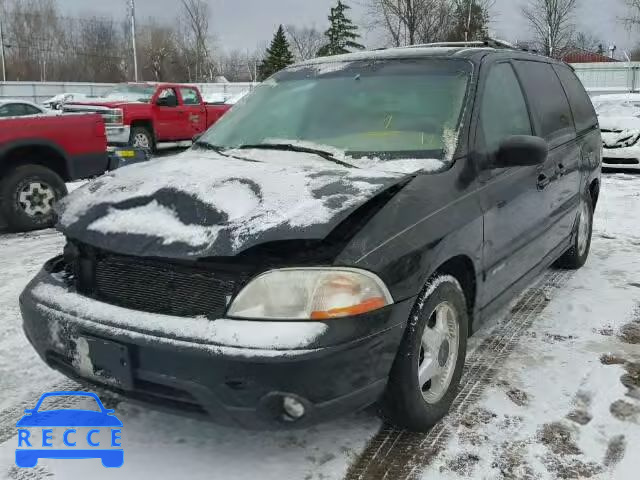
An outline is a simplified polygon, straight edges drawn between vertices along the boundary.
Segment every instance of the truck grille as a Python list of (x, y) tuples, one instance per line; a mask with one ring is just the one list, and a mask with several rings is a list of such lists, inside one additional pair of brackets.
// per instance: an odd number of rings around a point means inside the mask
[(140, 258), (107, 254), (97, 254), (92, 258), (80, 258), (75, 270), (76, 288), (81, 293), (103, 302), (135, 310), (168, 315), (189, 317), (204, 316), (214, 319), (224, 315), (228, 302), (249, 279), (250, 274), (218, 270), (214, 267), (208, 268)]

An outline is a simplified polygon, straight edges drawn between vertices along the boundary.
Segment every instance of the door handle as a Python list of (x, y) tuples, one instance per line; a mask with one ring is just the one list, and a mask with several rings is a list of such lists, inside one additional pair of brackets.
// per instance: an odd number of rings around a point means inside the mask
[(541, 174), (538, 176), (537, 183), (537, 187), (539, 191), (541, 191), (547, 188), (551, 181), (549, 177), (548, 178), (545, 174)]

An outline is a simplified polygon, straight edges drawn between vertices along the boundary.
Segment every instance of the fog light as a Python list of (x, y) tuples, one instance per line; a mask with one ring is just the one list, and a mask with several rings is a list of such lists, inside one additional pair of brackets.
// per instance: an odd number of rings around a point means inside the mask
[(305, 407), (301, 402), (294, 398), (286, 395), (283, 399), (283, 408), (286, 414), (289, 418), (293, 420), (297, 420), (303, 417), (305, 413)]

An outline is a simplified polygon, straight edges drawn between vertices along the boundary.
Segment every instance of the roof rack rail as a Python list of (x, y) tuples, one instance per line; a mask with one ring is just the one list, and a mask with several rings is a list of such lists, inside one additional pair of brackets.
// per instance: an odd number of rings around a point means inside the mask
[(440, 42), (420, 44), (407, 46), (402, 48), (442, 47), (452, 47), (483, 48), (506, 49), (522, 50), (518, 46), (506, 41), (488, 37), (485, 39), (480, 41), (454, 42)]

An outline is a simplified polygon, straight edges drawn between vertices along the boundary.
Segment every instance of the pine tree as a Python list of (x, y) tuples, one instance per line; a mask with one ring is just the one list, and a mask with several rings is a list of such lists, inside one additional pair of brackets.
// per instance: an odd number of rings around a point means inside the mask
[(279, 71), (294, 63), (294, 58), (292, 53), (282, 25), (280, 25), (279, 28), (275, 34), (270, 46), (266, 51), (266, 55), (259, 68), (261, 80), (264, 80)]
[(480, 2), (474, 0), (471, 2), (458, 0), (455, 1), (452, 9), (452, 13), (454, 20), (454, 25), (448, 36), (448, 41), (480, 41), (485, 40), (488, 36), (489, 13), (486, 7)]
[(356, 42), (361, 36), (357, 33), (358, 27), (346, 16), (346, 12), (350, 7), (339, 0), (336, 7), (332, 8), (329, 16), (330, 26), (325, 33), (328, 43), (319, 50), (318, 54), (321, 56), (328, 56), (349, 53), (350, 49), (356, 49), (361, 50), (366, 47)]

